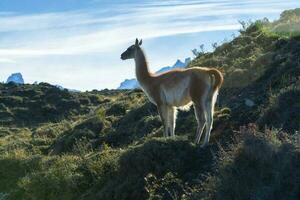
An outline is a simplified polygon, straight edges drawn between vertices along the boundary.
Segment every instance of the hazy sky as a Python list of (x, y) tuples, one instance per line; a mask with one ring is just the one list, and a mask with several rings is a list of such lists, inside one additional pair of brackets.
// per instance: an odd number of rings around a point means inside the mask
[(143, 46), (147, 55), (151, 70), (155, 71), (164, 66), (171, 65), (179, 58), (192, 57), (191, 49), (197, 47), (201, 44), (205, 44), (206, 50), (210, 50), (213, 42), (221, 43), (225, 39), (230, 40), (240, 27), (238, 20), (253, 20), (265, 17), (276, 19), (283, 10), (300, 7), (300, 0), (241, 0), (237, 1), (229, 0), (156, 0), (152, 1), (144, 0), (17, 0), (0, 0), (0, 81), (5, 81), (10, 74), (16, 72), (22, 73), (26, 83), (41, 82), (48, 82), (52, 84), (58, 84), (68, 88), (84, 90), (111, 88), (116, 88), (126, 78), (131, 78), (135, 77), (133, 61), (120, 61), (120, 55), (129, 45), (133, 44), (135, 37), (143, 38)]

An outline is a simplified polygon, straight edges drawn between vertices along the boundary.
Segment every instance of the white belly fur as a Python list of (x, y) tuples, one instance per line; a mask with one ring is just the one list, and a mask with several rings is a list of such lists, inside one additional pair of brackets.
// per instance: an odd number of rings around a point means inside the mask
[(161, 93), (162, 100), (163, 100), (165, 104), (174, 106), (186, 110), (190, 107), (191, 103), (191, 98), (189, 94), (189, 90), (190, 78), (187, 77), (177, 84), (176, 85), (172, 85), (172, 87), (168, 87), (168, 88), (163, 85), (162, 85), (160, 89)]

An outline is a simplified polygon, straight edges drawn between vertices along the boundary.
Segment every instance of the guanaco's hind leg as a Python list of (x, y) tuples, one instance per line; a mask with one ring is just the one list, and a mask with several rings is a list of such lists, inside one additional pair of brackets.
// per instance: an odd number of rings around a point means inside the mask
[(205, 138), (203, 144), (202, 143), (201, 147), (205, 147), (209, 142), (210, 136), (211, 131), (213, 122), (213, 116), (211, 110), (212, 109), (211, 106), (211, 102), (207, 102), (205, 107), (206, 111), (205, 114), (206, 112), (206, 123)]
[(175, 131), (176, 121), (177, 111), (175, 107), (169, 107), (168, 110), (168, 126), (167, 126), (169, 130), (169, 135), (174, 137), (175, 135)]
[(215, 92), (212, 96), (208, 98), (206, 102), (206, 107), (205, 105), (207, 112), (207, 121), (206, 132), (204, 142), (202, 146), (203, 147), (207, 145), (209, 143), (210, 135), (213, 125), (213, 120), (214, 110), (217, 94), (217, 92)]
[(169, 133), (169, 110), (168, 106), (164, 105), (159, 105), (158, 107), (158, 111), (160, 115), (160, 117), (162, 121), (162, 123), (164, 127), (164, 137), (168, 137)]
[(198, 144), (200, 143), (198, 142), (200, 142), (204, 127), (205, 127), (206, 120), (205, 107), (203, 104), (194, 104), (194, 110), (198, 125), (196, 135), (195, 143)]

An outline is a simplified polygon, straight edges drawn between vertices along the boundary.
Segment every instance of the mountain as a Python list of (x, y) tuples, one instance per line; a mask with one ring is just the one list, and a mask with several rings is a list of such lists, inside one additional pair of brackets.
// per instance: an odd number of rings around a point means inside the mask
[[(180, 68), (184, 68), (191, 62), (191, 58), (186, 58), (184, 62), (183, 62), (179, 59), (177, 60), (173, 66), (168, 66), (164, 67), (157, 71), (156, 70), (156, 74), (157, 74), (169, 71), (173, 69)], [(127, 79), (123, 81), (117, 89), (132, 89), (139, 88), (139, 85), (136, 79)]]
[(11, 74), (8, 78), (6, 82), (7, 83), (13, 82), (19, 84), (24, 84), (24, 80), (21, 73), (15, 73)]
[[(23, 84), (25, 83), (23, 77), (21, 73), (14, 73), (10, 75), (7, 80), (6, 83), (8, 83), (12, 82), (18, 84)], [(64, 88), (63, 86), (57, 84), (55, 85), (54, 86), (61, 90), (68, 90), (70, 92), (80, 92), (79, 90), (73, 89)], [(39, 84), (36, 80), (33, 84), (33, 85), (37, 85)]]
[(139, 88), (139, 85), (136, 79), (125, 79), (120, 85), (118, 88), (119, 89), (132, 89)]
[(65, 88), (62, 86), (57, 84), (55, 85), (54, 86), (61, 90), (68, 90), (70, 92), (80, 92), (80, 90), (73, 89)]
[(182, 63), (182, 61), (178, 59), (175, 64), (171, 67), (170, 66), (164, 67), (157, 71), (156, 74), (165, 72), (173, 69), (180, 68), (184, 68), (191, 62), (191, 58), (186, 58), (184, 63), (183, 61)]

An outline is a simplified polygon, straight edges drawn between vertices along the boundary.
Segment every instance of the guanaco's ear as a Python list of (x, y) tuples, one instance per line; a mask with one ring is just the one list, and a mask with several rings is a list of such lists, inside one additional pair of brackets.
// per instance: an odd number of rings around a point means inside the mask
[(142, 38), (139, 43), (139, 46), (143, 45), (142, 44)]
[(136, 37), (135, 46), (138, 46), (138, 42), (139, 43), (137, 38)]

